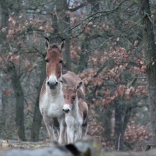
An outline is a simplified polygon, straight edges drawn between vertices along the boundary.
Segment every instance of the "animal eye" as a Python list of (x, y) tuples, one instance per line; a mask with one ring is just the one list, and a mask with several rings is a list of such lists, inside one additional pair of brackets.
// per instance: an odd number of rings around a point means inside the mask
[(73, 95), (72, 100), (75, 100), (75, 96), (74, 97)]
[(48, 59), (45, 60), (47, 64), (49, 61)]
[(62, 64), (63, 62), (61, 59), (59, 63)]

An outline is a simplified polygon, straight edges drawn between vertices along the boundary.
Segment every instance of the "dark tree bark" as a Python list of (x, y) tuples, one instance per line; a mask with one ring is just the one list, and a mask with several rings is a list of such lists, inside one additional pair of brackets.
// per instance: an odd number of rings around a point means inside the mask
[(23, 141), (27, 140), (25, 138), (24, 121), (24, 95), (20, 80), (20, 76), (18, 75), (15, 67), (14, 64), (9, 64), (8, 66), (8, 70), (11, 74), (11, 81), (13, 88), (15, 96), (16, 104), (16, 116), (15, 120), (17, 128), (17, 133), (19, 137), (19, 139), (23, 140)]
[[(0, 37), (1, 35), (0, 40), (0, 44), (3, 44), (5, 41), (6, 36), (7, 32), (7, 29), (4, 28), (7, 28), (8, 26), (9, 13), (8, 9), (5, 8), (7, 8), (7, 4), (6, 1), (0, 1), (0, 6), (2, 15), (1, 13), (1, 21), (0, 30), (2, 30), (2, 29), (5, 31), (0, 31)], [(2, 136), (5, 130), (5, 118), (6, 120), (5, 109), (6, 109), (5, 106), (7, 99), (5, 98), (8, 98), (4, 96), (2, 92), (2, 110), (0, 114), (1, 114), (0, 123), (0, 134), (2, 134)], [(2, 50), (1, 53), (3, 52)]]
[(2, 104), (2, 108), (1, 111), (0, 115), (1, 113), (0, 124), (0, 137), (1, 137), (5, 139), (6, 137), (5, 133), (6, 133), (5, 127), (6, 121), (6, 105), (8, 101), (6, 100), (8, 100), (7, 96), (4, 95), (4, 91), (2, 91), (2, 102), (1, 100)]
[(112, 108), (109, 108), (112, 106), (109, 107), (108, 105), (108, 107), (103, 114), (103, 116), (104, 116), (102, 120), (103, 120), (103, 126), (105, 129), (103, 134), (105, 139), (107, 140), (105, 141), (111, 141), (111, 138), (112, 126), (111, 120), (112, 116)]
[[(82, 40), (81, 47), (81, 52), (79, 62), (77, 73), (78, 71), (78, 73), (83, 71), (83, 70), (87, 68), (88, 64), (88, 56), (89, 58), (88, 50), (91, 38), (91, 35), (88, 33), (84, 32), (84, 39)], [(87, 0), (88, 2), (89, 3), (90, 3), (92, 7), (91, 9), (91, 13), (95, 13), (95, 12), (99, 11), (99, 7), (100, 3), (98, 0)]]
[(121, 100), (119, 103), (118, 99), (115, 103), (115, 149), (119, 151), (120, 150), (121, 152), (124, 148), (124, 129), (123, 129), (125, 114), (125, 106), (123, 102), (121, 105)]
[(39, 134), (41, 125), (42, 117), (42, 116), (39, 109), (39, 101), (40, 91), (43, 83), (46, 76), (45, 71), (45, 61), (43, 60), (41, 67), (40, 82), (38, 87), (37, 96), (36, 100), (34, 113), (32, 126), (31, 133), (31, 140), (34, 141), (38, 141), (39, 139)]
[(130, 118), (131, 108), (129, 107), (127, 107), (125, 100), (116, 100), (115, 103), (115, 149), (119, 151), (123, 151), (124, 149), (124, 136), (126, 128)]
[(106, 108), (101, 108), (103, 109), (102, 111), (97, 108), (99, 108), (98, 106), (95, 110), (98, 115), (99, 113), (100, 118), (99, 116), (98, 121), (99, 121), (101, 122), (104, 129), (103, 134), (103, 136), (106, 142), (109, 141), (111, 141), (112, 137), (111, 139), (112, 127), (112, 121), (111, 123), (112, 115), (112, 110), (113, 110), (111, 105), (110, 105)]
[(70, 14), (67, 14), (68, 8), (68, 2), (65, 0), (61, 1), (63, 0), (57, 0), (56, 4), (57, 6), (57, 12), (60, 12), (59, 21), (58, 19), (59, 25), (58, 24), (59, 29), (59, 33), (61, 33), (61, 37), (63, 37), (64, 38), (66, 42), (64, 51), (63, 52), (64, 68), (68, 70), (71, 70), (71, 63), (70, 48), (70, 32), (71, 34), (70, 27)]
[(81, 48), (81, 52), (79, 62), (78, 69), (77, 73), (78, 71), (78, 73), (83, 71), (83, 70), (87, 68), (88, 62), (88, 54), (89, 40), (89, 36), (91, 36), (87, 33), (83, 34), (85, 35), (83, 41), (82, 39)]
[[(70, 29), (65, 36), (66, 42), (65, 50), (63, 52), (63, 57), (66, 63), (65, 62), (65, 67), (67, 70), (71, 70), (71, 62), (70, 47), (70, 38), (69, 40), (70, 36), (70, 32), (71, 34)], [(64, 24), (64, 31), (67, 27), (69, 30), (70, 26), (70, 16), (69, 15), (65, 15), (63, 20)], [(66, 9), (68, 7), (66, 3), (64, 6)]]
[(153, 26), (151, 22), (151, 14), (150, 9), (149, 0), (140, 0), (140, 16), (142, 19), (142, 31), (144, 46), (145, 55), (145, 59), (147, 67), (147, 73), (146, 71), (147, 76), (148, 88), (148, 100), (150, 111), (150, 118), (152, 130), (152, 133), (153, 143), (155, 146), (156, 147), (156, 109), (156, 50), (154, 34)]
[(1, 13), (2, 11), (1, 18), (1, 24), (0, 28), (3, 29), (3, 32), (1, 32), (0, 42), (1, 44), (4, 40), (5, 41), (6, 36), (7, 32), (7, 30), (9, 15), (8, 5), (6, 1), (6, 0), (2, 1), (0, 1)]

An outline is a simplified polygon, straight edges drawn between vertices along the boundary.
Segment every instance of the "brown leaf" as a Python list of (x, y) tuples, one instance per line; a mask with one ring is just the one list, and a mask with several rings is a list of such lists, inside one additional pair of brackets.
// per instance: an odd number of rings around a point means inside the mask
[(117, 88), (117, 90), (120, 96), (123, 96), (125, 91), (125, 86), (123, 85), (119, 85)]
[(4, 60), (1, 56), (0, 58), (0, 62), (1, 64)]
[(4, 96), (8, 96), (11, 92), (11, 89), (8, 89), (4, 91)]
[(30, 64), (27, 68), (27, 69), (29, 72), (33, 70), (33, 66), (31, 65)]
[(26, 110), (31, 110), (32, 106), (32, 103), (29, 103), (26, 108)]
[(139, 42), (140, 41), (136, 40), (135, 39), (134, 46), (137, 46)]

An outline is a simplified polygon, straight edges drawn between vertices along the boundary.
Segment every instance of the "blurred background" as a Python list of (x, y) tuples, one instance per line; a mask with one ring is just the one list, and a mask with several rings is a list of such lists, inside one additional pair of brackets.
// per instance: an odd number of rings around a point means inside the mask
[[(65, 39), (65, 48), (63, 52), (64, 64), (64, 69), (71, 70), (80, 76), (84, 80), (86, 95), (86, 100), (89, 106), (89, 125), (88, 134), (97, 138), (103, 147), (108, 147), (119, 150), (130, 150), (137, 151), (144, 150), (151, 137), (151, 129), (149, 119), (149, 110), (147, 98), (147, 91), (146, 66), (145, 62), (146, 58), (144, 54), (141, 17), (141, 12), (138, 0), (45, 0), (0, 0), (0, 95), (0, 138), (5, 139), (35, 141), (44, 140), (45, 142), (48, 137), (46, 129), (39, 111), (39, 96), (42, 83), (45, 78), (45, 63), (44, 59), (45, 53), (45, 41), (44, 37), (48, 37), (51, 43), (60, 43), (62, 39)], [(156, 0), (149, 0), (151, 12), (150, 19), (155, 31), (156, 25)]]

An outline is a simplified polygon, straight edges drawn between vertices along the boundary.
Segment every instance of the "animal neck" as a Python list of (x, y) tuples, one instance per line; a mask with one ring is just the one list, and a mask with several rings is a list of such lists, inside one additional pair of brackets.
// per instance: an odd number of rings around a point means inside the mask
[(74, 116), (77, 116), (79, 112), (78, 101), (78, 97), (76, 95), (76, 98), (72, 108), (72, 112)]

